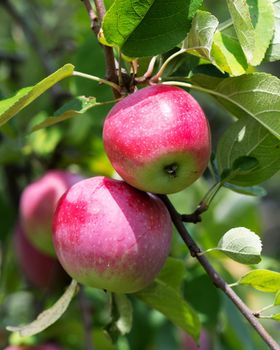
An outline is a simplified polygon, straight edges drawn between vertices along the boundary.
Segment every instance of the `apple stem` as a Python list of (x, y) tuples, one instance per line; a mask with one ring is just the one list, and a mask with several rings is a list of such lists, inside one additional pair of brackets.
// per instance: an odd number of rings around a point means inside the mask
[(271, 350), (280, 350), (280, 346), (276, 342), (265, 329), (255, 316), (254, 314), (248, 307), (233, 290), (223, 279), (210, 263), (206, 257), (206, 256), (201, 254), (201, 250), (197, 244), (193, 239), (182, 220), (182, 215), (179, 213), (177, 211), (166, 195), (159, 195), (159, 196), (166, 206), (169, 212), (173, 222), (177, 230), (190, 252), (192, 256), (196, 258), (208, 275), (213, 282), (216, 287), (222, 290), (235, 305), (252, 326), (258, 333)]

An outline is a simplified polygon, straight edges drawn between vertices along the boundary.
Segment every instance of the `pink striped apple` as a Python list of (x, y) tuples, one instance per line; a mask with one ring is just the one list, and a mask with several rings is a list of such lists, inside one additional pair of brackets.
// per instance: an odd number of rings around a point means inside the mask
[(137, 291), (151, 283), (164, 264), (169, 253), (172, 229), (171, 219), (167, 210), (159, 198), (136, 189), (124, 182), (103, 177), (94, 177), (79, 182), (69, 189), (60, 200), (55, 214), (53, 228), (53, 237), (55, 249), (59, 260), (68, 274), (81, 283), (90, 286), (120, 293), (128, 293)]
[(42, 177), (26, 187), (22, 194), (20, 202), (20, 212), (21, 224), (30, 242), (38, 249), (42, 252), (54, 256), (55, 254), (52, 242), (52, 235), (51, 231), (53, 215), (57, 205), (58, 201), (67, 189), (82, 178), (80, 175), (74, 174), (67, 171), (53, 170), (48, 172)]
[(141, 190), (156, 193), (171, 193), (179, 191), (190, 185), (200, 177), (206, 168), (209, 160), (211, 149), (211, 144), (209, 126), (203, 111), (196, 100), (184, 90), (176, 87), (164, 85), (155, 85), (141, 89), (118, 102), (111, 110), (105, 120), (103, 132), (103, 139), (106, 152), (116, 171), (126, 182)]

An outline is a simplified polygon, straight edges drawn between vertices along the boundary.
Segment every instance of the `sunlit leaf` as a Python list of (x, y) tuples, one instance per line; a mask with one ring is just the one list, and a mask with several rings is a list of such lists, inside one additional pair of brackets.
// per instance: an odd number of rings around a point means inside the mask
[(249, 8), (248, 4), (243, 0), (227, 0), (229, 10), (239, 41), (247, 59), (249, 63), (252, 61), (255, 44), (255, 39), (254, 28), (251, 20)]
[(219, 141), (217, 149), (217, 160), (220, 173), (222, 173), (227, 169), (227, 174), (224, 181), (241, 186), (249, 186), (258, 184), (268, 179), (280, 170), (280, 140), (278, 139), (254, 119), (250, 118), (242, 118), (230, 126), (222, 136)]
[(43, 93), (58, 82), (67, 77), (71, 76), (75, 67), (71, 64), (66, 64), (61, 68), (35, 85), (34, 86), (26, 87), (18, 91), (14, 96), (4, 100), (0, 101), (0, 126), (4, 124), (20, 111), (32, 102)]
[(213, 95), (228, 111), (238, 118), (246, 116), (250, 116), (267, 129), (278, 138), (280, 138), (280, 80), (276, 77), (272, 75), (264, 73), (255, 73), (238, 77), (234, 77), (222, 79), (213, 78), (205, 75), (198, 75), (191, 78), (196, 83), (205, 88), (209, 88), (209, 94)]
[(271, 316), (271, 319), (276, 321), (280, 321), (280, 313), (276, 314), (275, 314)]
[(259, 65), (263, 59), (266, 51), (272, 38), (274, 30), (274, 12), (271, 0), (259, 0), (255, 1), (247, 0), (248, 1), (240, 0), (227, 0), (229, 11), (232, 19), (236, 34), (249, 64), (254, 65)]
[(280, 273), (273, 271), (262, 269), (257, 269), (259, 270), (255, 270), (251, 271), (239, 279), (238, 284), (243, 285), (249, 285), (256, 289), (265, 292), (277, 293), (280, 289)]
[(272, 40), (268, 49), (266, 53), (265, 59), (272, 62), (280, 59), (280, 0), (272, 0), (272, 1), (274, 8), (275, 24), (275, 28)]
[(199, 10), (193, 19), (191, 28), (184, 42), (184, 46), (187, 50), (188, 48), (188, 52), (201, 57), (205, 58), (211, 61), (212, 59), (211, 55), (211, 51), (214, 34), (217, 28), (219, 22), (215, 16), (208, 12)]
[(40, 333), (54, 323), (61, 317), (68, 307), (71, 301), (75, 295), (77, 291), (78, 285), (76, 281), (74, 279), (64, 293), (55, 304), (48, 309), (44, 311), (40, 314), (38, 316), (34, 321), (29, 324), (21, 326), (8, 326), (7, 329), (12, 332), (18, 332), (20, 336), (31, 336)]
[(229, 230), (225, 233), (221, 239), (218, 244), (218, 249), (234, 260), (244, 264), (254, 264), (259, 263), (261, 259), (260, 254), (261, 256), (262, 245), (260, 237), (253, 232), (246, 228), (242, 227), (238, 227)]
[(94, 97), (78, 96), (65, 104), (54, 113), (54, 116), (48, 117), (47, 119), (40, 123), (36, 125), (32, 128), (32, 131), (36, 131), (43, 128), (54, 125), (58, 123), (72, 118), (83, 114), (88, 110), (93, 107), (97, 105), (96, 98)]
[(211, 53), (212, 58), (213, 57), (215, 64), (222, 72), (226, 72), (233, 76), (238, 76), (246, 73), (248, 68), (248, 63), (247, 65), (246, 59), (239, 43), (237, 39), (226, 34), (218, 31), (215, 32)]

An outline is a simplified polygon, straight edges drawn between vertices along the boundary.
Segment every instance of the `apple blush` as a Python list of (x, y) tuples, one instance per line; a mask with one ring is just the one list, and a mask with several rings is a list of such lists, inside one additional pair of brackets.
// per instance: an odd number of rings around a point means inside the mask
[(162, 194), (178, 192), (190, 185), (200, 177), (206, 168), (210, 157), (211, 149), (211, 140), (208, 122), (203, 111), (196, 100), (184, 90), (177, 87), (165, 85), (154, 85), (142, 89), (128, 96), (116, 104), (109, 113), (104, 122), (103, 137), (106, 152), (113, 166), (119, 175), (129, 184), (143, 191)]
[(53, 237), (54, 245), (59, 261), (71, 277), (83, 284), (93, 287), (119, 293), (130, 293), (138, 291), (152, 282), (161, 269), (169, 254), (172, 230), (171, 218), (166, 208), (158, 197), (135, 189), (123, 181), (100, 177), (91, 178), (81, 181), (73, 186), (64, 194), (60, 200), (55, 213), (53, 227)]

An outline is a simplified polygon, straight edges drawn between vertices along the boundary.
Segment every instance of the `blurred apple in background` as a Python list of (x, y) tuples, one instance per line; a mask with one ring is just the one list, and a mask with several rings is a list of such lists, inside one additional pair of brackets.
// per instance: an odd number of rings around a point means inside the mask
[(14, 232), (14, 236), (15, 250), (18, 262), (21, 270), (25, 276), (28, 281), (34, 286), (43, 289), (50, 289), (55, 287), (60, 286), (69, 281), (69, 277), (63, 269), (57, 259), (43, 253), (37, 249), (29, 242), (24, 233), (22, 228), (18, 225)]
[(20, 199), (20, 216), (21, 224), (25, 234), (33, 245), (42, 252), (54, 256), (55, 254), (52, 241), (52, 234), (51, 230), (54, 211), (55, 211), (58, 201), (65, 191), (75, 183), (83, 179), (83, 177), (81, 176), (67, 171), (53, 170), (48, 172), (42, 177), (25, 188)]

